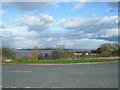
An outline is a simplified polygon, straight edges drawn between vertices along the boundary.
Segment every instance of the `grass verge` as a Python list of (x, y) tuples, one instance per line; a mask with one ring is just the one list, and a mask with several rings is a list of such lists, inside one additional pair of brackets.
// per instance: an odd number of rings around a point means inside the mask
[(116, 61), (120, 61), (120, 57), (119, 59), (93, 59), (79, 60), (37, 60), (39, 61), (35, 60), (31, 60), (19, 59), (12, 60), (11, 62), (7, 62), (3, 60), (2, 63), (27, 63), (25, 64), (29, 63), (27, 64), (31, 63), (35, 63), (46, 64), (63, 64), (76, 63), (86, 63), (99, 62), (103, 62)]

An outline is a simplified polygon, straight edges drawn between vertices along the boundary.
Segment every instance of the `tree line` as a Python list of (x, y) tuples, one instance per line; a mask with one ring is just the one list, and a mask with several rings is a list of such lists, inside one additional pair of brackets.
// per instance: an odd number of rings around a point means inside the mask
[[(38, 47), (36, 46), (34, 46), (32, 51), (31, 54), (30, 58), (33, 60), (37, 60), (52, 59), (73, 59), (77, 57), (74, 55), (74, 52), (71, 52), (65, 49), (61, 49), (61, 50), (54, 49), (50, 55), (47, 54), (47, 53), (44, 55), (42, 55), (38, 49)], [(100, 48), (99, 46), (96, 50), (91, 51), (91, 53), (96, 53), (96, 56), (105, 57), (115, 56), (119, 56), (120, 54), (120, 44), (116, 43), (106, 43), (101, 45), (100, 44)], [(14, 54), (13, 50), (7, 47), (3, 47), (2, 50), (2, 57), (5, 58), (15, 58), (14, 55)]]

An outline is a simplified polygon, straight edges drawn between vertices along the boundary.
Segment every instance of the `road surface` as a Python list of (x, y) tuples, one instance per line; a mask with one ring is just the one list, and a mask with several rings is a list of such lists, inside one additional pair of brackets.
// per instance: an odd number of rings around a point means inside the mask
[(11, 88), (9, 87), (18, 88), (39, 88), (118, 88), (118, 63), (116, 62), (111, 62), (109, 63), (91, 64), (86, 64), (68, 65), (3, 65), (2, 68), (2, 87), (5, 88)]

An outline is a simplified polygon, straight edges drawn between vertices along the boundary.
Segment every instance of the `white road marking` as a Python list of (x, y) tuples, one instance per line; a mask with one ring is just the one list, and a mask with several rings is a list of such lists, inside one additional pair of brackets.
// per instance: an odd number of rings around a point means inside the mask
[(24, 87), (27, 88), (33, 88), (31, 87)]
[(5, 71), (8, 72), (33, 72), (31, 71)]

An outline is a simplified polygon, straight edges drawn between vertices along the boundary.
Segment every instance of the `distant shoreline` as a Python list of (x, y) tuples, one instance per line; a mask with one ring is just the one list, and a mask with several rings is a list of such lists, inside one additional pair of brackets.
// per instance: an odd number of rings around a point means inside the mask
[(61, 64), (51, 64), (47, 63), (49, 64), (45, 63), (47, 64), (38, 63), (28, 64), (30, 63), (24, 64), (26, 63), (2, 63), (2, 65), (79, 65), (83, 64), (81, 65), (86, 64), (84, 65), (91, 64), (96, 64), (109, 63), (116, 62), (120, 62), (120, 61), (109, 61), (105, 62), (94, 62), (82, 63), (73, 63)]
[(76, 60), (78, 59), (74, 60), (34, 60), (28, 61), (30, 60), (24, 60), (20, 62), (19, 63), (19, 59), (17, 60), (13, 60), (9, 62), (4, 61), (0, 62), (4, 65), (6, 64), (13, 65), (19, 64), (20, 65), (72, 65), (76, 64), (74, 65), (79, 64), (97, 64), (101, 63), (116, 62), (120, 62), (120, 58), (115, 57), (117, 58), (114, 58), (110, 57), (112, 58), (108, 57), (110, 58), (106, 58), (102, 59), (104, 58), (92, 59), (82, 59)]
[[(39, 49), (36, 50), (60, 50), (62, 49), (50, 48), (43, 48)], [(66, 50), (97, 50), (95, 49), (63, 49)], [(14, 49), (17, 50), (34, 50), (32, 49)]]

